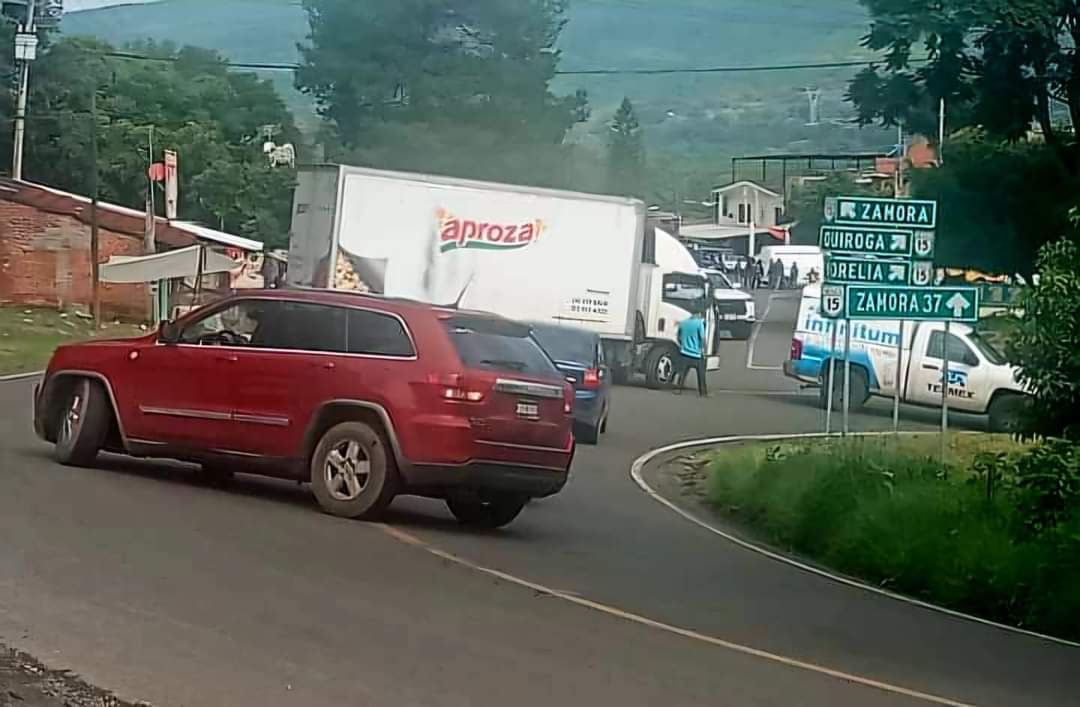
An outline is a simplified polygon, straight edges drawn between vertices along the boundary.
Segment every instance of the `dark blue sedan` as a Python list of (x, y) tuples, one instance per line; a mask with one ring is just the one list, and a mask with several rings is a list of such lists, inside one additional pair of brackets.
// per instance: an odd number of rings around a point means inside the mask
[(532, 323), (534, 336), (575, 388), (574, 416), (577, 439), (587, 444), (598, 444), (600, 435), (606, 431), (610, 407), (611, 376), (605, 364), (600, 337), (596, 334), (581, 329), (546, 323)]

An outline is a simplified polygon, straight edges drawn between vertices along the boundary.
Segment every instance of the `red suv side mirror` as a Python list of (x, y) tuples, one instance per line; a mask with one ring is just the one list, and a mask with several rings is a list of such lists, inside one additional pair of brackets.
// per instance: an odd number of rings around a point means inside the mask
[(161, 344), (175, 344), (179, 341), (180, 335), (180, 329), (176, 322), (172, 321), (163, 321), (159, 328), (158, 339)]

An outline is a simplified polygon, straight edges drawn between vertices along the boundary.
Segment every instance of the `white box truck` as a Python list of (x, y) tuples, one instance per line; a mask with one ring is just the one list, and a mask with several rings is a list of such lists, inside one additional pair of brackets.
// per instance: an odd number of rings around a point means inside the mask
[[(353, 290), (489, 312), (524, 321), (559, 322), (593, 331), (602, 337), (609, 367), (616, 381), (641, 371), (653, 386), (671, 384), (676, 366), (675, 334), (678, 322), (690, 316), (690, 309), (712, 303), (712, 289), (688, 251), (674, 237), (646, 226), (645, 205), (638, 200), (334, 165), (300, 168), (295, 194), (287, 281), (289, 285)], [(716, 306), (707, 306), (710, 353), (716, 353)], [(712, 356), (709, 364), (715, 369), (720, 359)]]
[[(944, 323), (907, 321), (903, 329), (903, 357), (898, 367), (897, 355), (900, 342), (900, 321), (851, 321), (851, 409), (857, 409), (873, 395), (892, 398), (899, 384), (902, 402), (929, 407), (941, 406), (946, 352), (948, 356), (947, 392), (950, 408), (963, 412), (988, 415), (991, 431), (1002, 432), (1013, 431), (1026, 395), (1025, 387), (1018, 381), (1015, 368), (970, 325), (953, 323), (946, 334)], [(789, 358), (784, 364), (784, 374), (805, 384), (819, 387), (823, 406), (826, 400), (831, 363), (835, 360), (834, 402), (839, 410), (843, 387), (845, 323), (820, 316), (820, 286), (809, 286), (804, 290)], [(837, 331), (836, 349), (832, 351), (832, 332)]]

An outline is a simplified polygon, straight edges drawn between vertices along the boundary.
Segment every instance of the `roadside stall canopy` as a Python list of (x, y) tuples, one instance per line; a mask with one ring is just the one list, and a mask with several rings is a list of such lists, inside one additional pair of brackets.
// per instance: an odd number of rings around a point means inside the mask
[[(162, 253), (143, 256), (114, 256), (101, 266), (100, 275), (102, 281), (110, 283), (144, 283), (183, 278), (193, 278), (200, 274), (206, 275), (235, 271), (243, 265), (232, 258), (199, 245)], [(200, 254), (203, 260), (202, 267), (199, 267)]]

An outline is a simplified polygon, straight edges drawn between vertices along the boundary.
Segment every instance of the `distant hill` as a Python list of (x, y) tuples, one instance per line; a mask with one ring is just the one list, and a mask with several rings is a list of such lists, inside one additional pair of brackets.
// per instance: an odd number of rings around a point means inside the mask
[[(594, 77), (567, 76), (557, 80), (557, 91), (589, 90), (594, 121), (580, 129), (575, 139), (585, 142), (602, 142), (607, 121), (624, 95), (631, 97), (642, 116), (651, 160), (716, 164), (712, 171), (723, 175), (729, 156), (770, 151), (850, 150), (887, 149), (891, 138), (881, 130), (857, 130), (846, 122), (852, 111), (842, 98), (852, 69), (778, 72)], [(631, 68), (667, 68), (783, 64), (843, 60), (866, 56), (857, 43), (867, 26), (865, 11), (853, 0), (572, 0), (568, 23), (561, 39), (562, 69)], [(149, 38), (218, 49), (237, 62), (294, 62), (297, 58), (296, 44), (306, 38), (307, 22), (299, 0), (162, 0), (148, 4), (119, 6), (71, 13), (63, 21), (66, 34), (93, 34), (118, 44)], [(805, 127), (809, 111), (804, 89), (810, 85), (821, 89), (821, 126)], [(311, 113), (303, 97), (291, 92), (291, 76), (278, 74), (274, 79), (302, 117)]]

